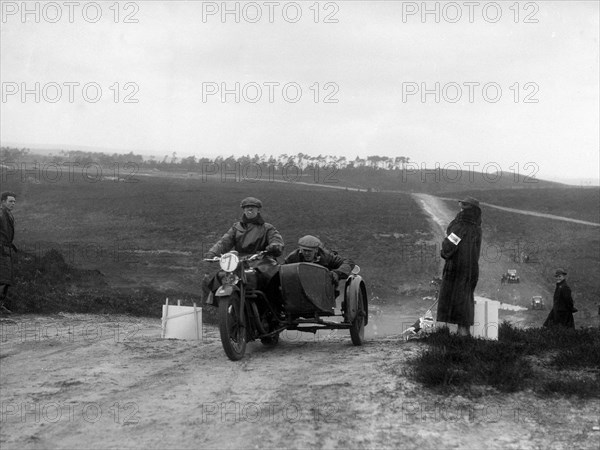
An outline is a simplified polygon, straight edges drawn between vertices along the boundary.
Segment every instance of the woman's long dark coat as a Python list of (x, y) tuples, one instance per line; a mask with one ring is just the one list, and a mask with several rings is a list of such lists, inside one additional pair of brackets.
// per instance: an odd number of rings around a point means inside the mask
[(479, 273), (478, 263), (480, 255), (482, 237), (481, 222), (481, 209), (474, 206), (460, 212), (447, 228), (447, 236), (453, 233), (461, 239), (457, 246), (446, 237), (442, 244), (441, 255), (446, 261), (444, 266), (440, 290), (436, 321), (452, 323), (465, 326), (471, 326), (474, 322), (474, 291), (478, 281)]

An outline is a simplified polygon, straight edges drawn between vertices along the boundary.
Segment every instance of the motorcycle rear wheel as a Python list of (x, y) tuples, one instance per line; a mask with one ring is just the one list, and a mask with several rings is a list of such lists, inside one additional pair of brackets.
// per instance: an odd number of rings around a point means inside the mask
[(226, 297), (219, 298), (219, 328), (222, 345), (226, 354), (230, 360), (237, 361), (243, 358), (247, 344), (246, 339), (245, 314), (242, 316), (244, 320), (240, 324), (239, 315), (239, 309), (240, 301), (238, 292)]

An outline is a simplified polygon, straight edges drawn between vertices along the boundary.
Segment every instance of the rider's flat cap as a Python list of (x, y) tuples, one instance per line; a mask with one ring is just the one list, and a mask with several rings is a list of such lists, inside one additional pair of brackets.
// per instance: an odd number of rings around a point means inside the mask
[(259, 199), (252, 197), (247, 197), (242, 200), (240, 204), (241, 208), (250, 207), (254, 206), (252, 207), (262, 208), (262, 203)]
[(555, 276), (562, 275), (567, 275), (567, 273), (564, 269), (560, 268), (559, 268), (555, 270)]
[(307, 235), (302, 237), (298, 240), (298, 244), (301, 248), (314, 249), (315, 249), (321, 246), (321, 241), (317, 238), (311, 235)]
[(468, 196), (461, 200), (459, 200), (459, 203), (464, 204), (470, 205), (474, 206), (479, 207), (479, 201), (472, 197)]

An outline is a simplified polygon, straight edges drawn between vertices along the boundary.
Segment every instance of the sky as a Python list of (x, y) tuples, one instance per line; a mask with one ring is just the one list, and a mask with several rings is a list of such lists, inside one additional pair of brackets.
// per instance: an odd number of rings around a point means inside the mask
[(212, 2), (190, 1), (82, 2), (3, 2), (0, 41), (2, 96), (0, 107), (0, 140), (2, 145), (98, 148), (108, 151), (149, 155), (206, 156), (298, 154), (345, 156), (350, 159), (372, 155), (409, 157), (415, 167), (510, 171), (545, 179), (600, 179), (599, 10), (598, 1), (469, 2), (338, 1), (334, 2)]

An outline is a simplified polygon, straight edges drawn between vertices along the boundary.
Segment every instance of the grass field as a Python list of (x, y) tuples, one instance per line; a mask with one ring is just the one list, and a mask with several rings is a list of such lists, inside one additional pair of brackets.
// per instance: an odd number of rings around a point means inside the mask
[[(201, 261), (203, 254), (240, 216), (239, 200), (251, 194), (262, 199), (264, 218), (275, 225), (284, 237), (287, 252), (292, 251), (298, 238), (305, 234), (317, 235), (331, 248), (359, 263), (371, 297), (397, 302), (407, 295), (428, 295), (428, 281), (440, 273), (439, 244), (433, 236), (425, 215), (407, 193), (363, 192), (340, 189), (323, 189), (313, 184), (241, 181), (229, 178), (224, 183), (214, 178), (203, 179), (196, 174), (136, 174), (136, 182), (121, 182), (108, 178), (93, 183), (79, 177), (63, 177), (57, 182), (27, 178), (3, 179), (3, 188), (17, 192), (16, 223), (16, 245), (39, 261), (48, 250), (57, 250), (72, 268), (100, 271), (86, 275), (88, 292), (93, 285), (99, 309), (108, 312), (135, 301), (152, 298), (152, 305), (169, 295), (191, 301), (198, 300), (200, 281), (205, 269)], [(595, 317), (594, 306), (599, 299), (600, 242), (597, 228), (519, 215), (484, 207), (484, 246), (482, 258), (491, 263), (480, 278), (478, 290), (481, 294), (526, 306), (531, 295), (542, 294), (549, 300), (553, 289), (552, 270), (559, 265), (566, 268), (578, 304)], [(590, 219), (598, 212), (598, 204), (594, 205), (597, 189), (545, 188), (541, 189), (476, 191), (481, 200), (527, 209), (546, 208), (554, 214)], [(518, 286), (499, 286), (499, 279), (506, 269), (516, 266), (510, 256), (524, 249), (535, 256), (535, 263), (518, 265), (524, 283)], [(43, 304), (44, 286), (31, 286), (30, 280), (24, 279), (14, 295), (39, 298), (37, 310)], [(74, 298), (82, 295), (82, 288), (76, 287), (71, 273), (71, 281), (63, 280)], [(338, 180), (343, 185), (345, 173), (339, 173)], [(85, 309), (83, 300), (78, 302), (80, 311)], [(128, 311), (141, 311), (137, 306)], [(543, 321), (536, 315), (534, 322)], [(27, 286), (36, 293), (30, 295)]]
[(562, 186), (548, 187), (540, 186), (539, 188), (521, 189), (496, 189), (460, 192), (454, 195), (471, 195), (486, 203), (518, 209), (528, 210), (598, 223), (600, 223), (600, 187), (584, 187)]
[[(589, 226), (506, 212), (484, 207), (484, 235), (492, 245), (486, 247), (486, 253), (482, 256), (495, 263), (491, 266), (496, 268), (494, 275), (487, 278), (497, 280), (509, 268), (517, 269), (522, 280), (519, 285), (504, 285), (501, 290), (508, 292), (516, 290), (521, 293), (521, 306), (526, 306), (532, 295), (543, 295), (546, 299), (547, 304), (551, 307), (554, 288), (554, 270), (558, 267), (564, 268), (568, 273), (568, 282), (572, 289), (574, 298), (580, 312), (576, 317), (580, 323), (583, 318), (591, 319), (597, 317), (598, 305), (600, 298), (600, 234), (598, 228)], [(511, 255), (515, 252), (523, 251), (531, 257), (531, 263), (514, 262)]]
[(201, 260), (205, 251), (240, 217), (239, 201), (245, 196), (254, 195), (264, 202), (263, 214), (266, 220), (274, 224), (284, 237), (287, 252), (294, 250), (298, 238), (305, 234), (317, 234), (327, 246), (352, 259), (361, 266), (371, 296), (386, 297), (396, 295), (407, 286), (425, 284), (436, 274), (437, 260), (422, 256), (423, 243), (431, 237), (425, 216), (408, 195), (318, 189), (314, 187), (291, 183), (276, 183), (204, 182), (198, 178), (140, 177), (138, 183), (126, 183), (107, 180), (94, 183), (63, 180), (56, 183), (15, 183), (7, 188), (16, 191), (18, 203), (15, 213), (17, 227), (16, 244), (39, 259), (49, 250), (57, 250), (69, 264), (79, 268), (100, 270), (111, 287), (153, 289), (160, 291), (175, 291), (181, 296), (193, 298), (198, 294), (203, 266)]
[[(469, 190), (477, 191), (516, 189), (521, 190), (536, 190), (542, 188), (561, 188), (565, 185), (549, 181), (530, 179), (524, 174), (517, 174), (509, 172), (493, 172), (480, 173), (483, 167), (470, 169), (466, 166), (461, 167), (456, 164), (423, 170), (417, 169), (416, 165), (410, 164), (405, 169), (393, 170), (379, 170), (367, 167), (351, 169), (340, 169), (335, 175), (341, 185), (405, 192), (419, 192), (440, 195), (458, 193)], [(311, 172), (307, 178), (311, 178)]]

